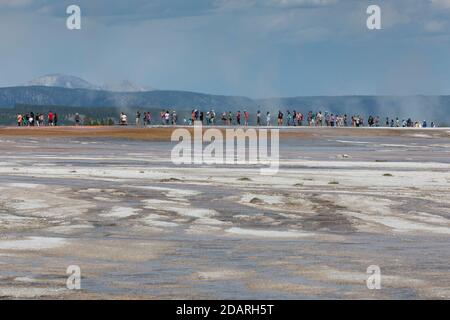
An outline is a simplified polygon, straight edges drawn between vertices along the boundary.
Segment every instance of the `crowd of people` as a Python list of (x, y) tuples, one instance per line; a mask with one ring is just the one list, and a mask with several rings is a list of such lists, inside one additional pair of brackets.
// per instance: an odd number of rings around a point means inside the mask
[[(304, 114), (295, 110), (291, 111), (289, 110), (284, 112), (279, 110), (275, 117), (276, 122), (269, 111), (264, 114), (258, 110), (253, 116), (254, 122), (250, 120), (250, 114), (247, 110), (234, 112), (223, 112), (218, 115), (213, 109), (206, 112), (197, 109), (193, 109), (188, 117), (184, 117), (180, 122), (176, 111), (162, 110), (158, 115), (159, 118), (153, 119), (151, 112), (136, 112), (135, 125), (139, 127), (154, 125), (192, 125), (198, 121), (206, 125), (244, 126), (248, 126), (250, 122), (259, 126), (271, 126), (275, 123), (279, 126), (337, 127), (363, 127), (367, 126), (372, 127), (418, 127), (422, 128), (431, 127), (435, 127), (435, 123), (431, 122), (428, 126), (427, 120), (419, 121), (414, 121), (410, 118), (406, 119), (392, 118), (387, 117), (383, 122), (379, 116), (369, 116), (366, 121), (362, 115), (354, 115), (350, 117), (346, 114), (336, 114), (320, 111), (316, 112), (310, 111)], [(50, 110), (46, 115), (42, 113), (35, 114), (31, 112), (23, 115), (17, 114), (17, 126), (58, 126), (58, 115)], [(124, 126), (129, 124), (128, 117), (125, 112), (121, 112), (119, 116), (119, 124)], [(81, 125), (82, 118), (77, 112), (74, 117), (75, 125)]]
[(43, 126), (57, 126), (58, 124), (58, 114), (51, 111), (49, 111), (46, 115), (42, 113), (36, 113), (31, 112), (24, 114), (17, 114), (16, 117), (17, 125), (20, 126), (27, 126), (31, 127), (36, 126), (38, 127)]
[[(373, 127), (419, 127), (424, 128), (429, 127), (436, 127), (433, 121), (429, 126), (426, 120), (420, 121), (414, 121), (410, 118), (399, 121), (399, 118), (391, 119), (388, 116), (383, 124), (379, 116), (368, 116), (367, 123), (362, 115), (354, 115), (350, 117), (345, 114), (342, 115), (319, 111), (317, 112), (310, 111), (304, 115), (300, 112), (287, 110), (285, 113), (280, 110), (276, 116), (276, 122), (277, 126), (337, 127), (362, 127), (366, 126)], [(143, 115), (139, 110), (136, 114), (136, 126), (163, 125), (175, 125), (179, 124), (186, 125), (192, 125), (199, 120), (204, 125), (244, 126), (248, 126), (250, 121), (250, 115), (247, 110), (234, 112), (223, 112), (218, 115), (213, 109), (206, 112), (197, 109), (193, 109), (189, 118), (184, 117), (181, 123), (178, 119), (176, 111), (169, 112), (168, 110), (159, 112), (159, 119), (153, 122), (151, 113), (146, 111)], [(268, 111), (263, 115), (261, 111), (257, 111), (254, 118), (256, 126), (272, 126), (274, 122), (271, 113)], [(128, 125), (127, 116), (124, 112), (120, 114), (120, 125)]]

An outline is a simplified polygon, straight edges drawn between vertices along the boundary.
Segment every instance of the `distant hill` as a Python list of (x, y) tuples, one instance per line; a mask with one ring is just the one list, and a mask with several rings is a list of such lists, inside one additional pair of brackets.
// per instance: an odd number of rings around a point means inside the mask
[(50, 74), (37, 78), (26, 83), (25, 86), (35, 86), (56, 87), (70, 89), (80, 89), (97, 90), (117, 92), (138, 92), (153, 91), (154, 89), (149, 86), (141, 86), (126, 80), (116, 83), (101, 85), (96, 85), (78, 77), (69, 75), (61, 74)]
[(180, 112), (186, 112), (196, 108), (206, 111), (212, 109), (219, 113), (225, 111), (247, 110), (254, 113), (259, 109), (264, 113), (268, 111), (274, 113), (280, 110), (294, 110), (306, 113), (310, 110), (351, 115), (360, 114), (365, 116), (372, 115), (378, 115), (382, 117), (397, 117), (401, 119), (410, 117), (416, 120), (424, 120), (450, 123), (450, 96), (407, 96), (403, 97), (389, 96), (339, 96), (251, 99), (246, 97), (215, 95), (191, 92), (158, 90), (143, 92), (114, 92), (102, 90), (82, 89), (74, 89), (45, 86), (23, 86), (19, 87), (0, 88), (0, 108), (13, 108), (16, 104), (46, 106), (87, 107), (113, 107), (121, 111), (152, 109), (175, 109)]
[(32, 80), (25, 84), (25, 86), (37, 86), (54, 87), (58, 87), (70, 89), (87, 89), (96, 90), (100, 89), (100, 87), (92, 84), (85, 80), (78, 77), (60, 74), (49, 74), (51, 75), (46, 75)]
[(255, 102), (249, 98), (212, 95), (198, 93), (178, 91), (159, 91), (159, 90), (147, 92), (116, 92), (81, 89), (71, 89), (54, 87), (36, 86), (27, 86), (25, 87), (20, 87), (0, 88), (0, 107), (12, 107), (17, 104), (36, 105), (57, 105), (78, 107), (114, 107), (121, 108), (150, 107), (184, 109), (185, 110), (195, 108), (209, 109), (213, 107), (217, 109), (234, 110), (239, 107), (248, 106), (254, 106)]
[(116, 83), (106, 84), (101, 86), (100, 90), (116, 92), (141, 92), (154, 91), (155, 89), (149, 86), (142, 86), (126, 80)]

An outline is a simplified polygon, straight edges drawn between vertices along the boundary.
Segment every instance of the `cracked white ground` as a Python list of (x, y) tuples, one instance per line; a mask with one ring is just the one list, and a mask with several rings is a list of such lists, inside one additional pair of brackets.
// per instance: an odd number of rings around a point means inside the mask
[[(261, 176), (258, 169), (242, 166), (225, 166), (175, 167), (170, 161), (171, 143), (98, 138), (0, 137), (0, 298), (45, 298), (68, 299), (88, 298), (207, 299), (343, 299), (379, 299), (450, 298), (450, 133), (432, 131), (396, 136), (359, 136), (322, 129), (314, 137), (281, 139), (281, 171), (274, 177)], [(371, 265), (379, 265), (382, 275), (382, 290), (368, 290), (366, 269)], [(78, 265), (81, 269), (81, 290), (67, 290), (66, 285), (68, 265)]]

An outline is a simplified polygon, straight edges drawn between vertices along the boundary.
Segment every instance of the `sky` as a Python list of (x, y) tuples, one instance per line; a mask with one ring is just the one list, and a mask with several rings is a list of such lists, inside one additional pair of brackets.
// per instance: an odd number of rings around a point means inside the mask
[[(62, 73), (77, 76), (96, 84), (112, 83), (126, 80), (164, 90), (183, 90), (216, 94), (248, 96), (254, 98), (329, 95), (373, 95), (450, 94), (450, 0), (173, 0), (0, 0), (0, 87), (19, 85), (46, 74)], [(382, 30), (369, 30), (366, 25), (368, 5), (380, 5)], [(81, 30), (68, 30), (66, 7), (74, 4), (81, 8)]]

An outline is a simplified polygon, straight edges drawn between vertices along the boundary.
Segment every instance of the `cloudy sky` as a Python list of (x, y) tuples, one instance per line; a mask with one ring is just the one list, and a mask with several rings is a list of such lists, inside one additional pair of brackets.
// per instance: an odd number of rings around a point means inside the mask
[[(16, 85), (46, 74), (59, 73), (74, 75), (98, 84), (127, 80), (161, 89), (172, 89), (256, 97), (322, 95), (368, 94), (450, 94), (450, 0), (180, 0), (0, 0), (0, 86)], [(378, 4), (382, 10), (382, 30), (371, 31), (366, 28), (366, 10), (369, 4)], [(71, 31), (66, 28), (66, 7), (72, 4), (80, 5), (82, 12), (82, 30)]]

